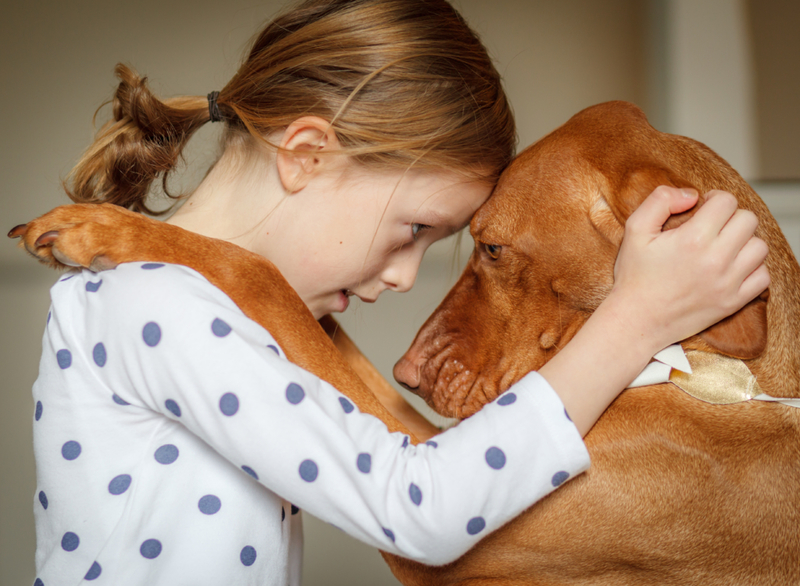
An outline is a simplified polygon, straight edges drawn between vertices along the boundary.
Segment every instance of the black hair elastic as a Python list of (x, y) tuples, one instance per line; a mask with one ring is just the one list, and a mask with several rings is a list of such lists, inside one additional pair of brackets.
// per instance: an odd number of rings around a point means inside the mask
[(208, 103), (208, 107), (210, 116), (210, 120), (212, 123), (222, 121), (222, 117), (217, 100), (219, 95), (219, 91), (213, 91), (207, 95)]

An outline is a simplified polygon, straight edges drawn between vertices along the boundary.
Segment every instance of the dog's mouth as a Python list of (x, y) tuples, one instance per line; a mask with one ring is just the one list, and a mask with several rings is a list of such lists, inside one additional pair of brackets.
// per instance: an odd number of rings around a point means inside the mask
[[(509, 387), (513, 374), (509, 373), (499, 377), (490, 375), (487, 369), (475, 366), (461, 358), (455, 346), (450, 345), (445, 347), (425, 362), (420, 371), (420, 387), (416, 390), (437, 413), (443, 416), (459, 419), (467, 419)], [(491, 369), (495, 372), (504, 372), (500, 369)]]

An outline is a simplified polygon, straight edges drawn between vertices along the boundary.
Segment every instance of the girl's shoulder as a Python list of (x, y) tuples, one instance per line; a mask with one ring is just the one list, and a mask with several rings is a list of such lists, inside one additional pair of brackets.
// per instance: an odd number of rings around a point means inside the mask
[[(111, 270), (96, 273), (85, 270), (61, 277), (51, 289), (52, 313), (56, 327), (68, 330), (79, 337), (86, 333), (111, 339), (133, 331), (140, 332), (147, 342), (168, 324), (175, 324), (174, 330), (182, 332), (185, 339), (201, 335), (190, 327), (193, 323), (203, 331), (210, 330), (217, 337), (235, 338), (262, 348), (271, 346), (279, 357), (284, 357), (271, 334), (259, 324), (249, 319), (229, 297), (195, 270), (181, 265), (147, 262), (123, 263)], [(227, 336), (233, 331), (236, 336)]]
[(191, 307), (213, 305), (229, 311), (239, 311), (231, 299), (202, 275), (193, 269), (177, 264), (146, 262), (121, 263), (114, 269), (95, 273), (85, 269), (62, 277), (51, 287), (51, 300), (58, 305), (72, 305), (77, 312), (82, 308), (88, 311), (97, 310), (136, 313), (140, 310), (158, 307), (162, 311), (182, 312)]

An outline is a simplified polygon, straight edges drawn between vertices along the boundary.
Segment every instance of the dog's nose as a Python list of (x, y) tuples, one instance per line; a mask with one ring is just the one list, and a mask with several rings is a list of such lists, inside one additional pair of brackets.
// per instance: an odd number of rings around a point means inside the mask
[(395, 380), (405, 388), (419, 395), (420, 376), (422, 364), (425, 362), (421, 357), (415, 356), (409, 351), (394, 365), (393, 373)]

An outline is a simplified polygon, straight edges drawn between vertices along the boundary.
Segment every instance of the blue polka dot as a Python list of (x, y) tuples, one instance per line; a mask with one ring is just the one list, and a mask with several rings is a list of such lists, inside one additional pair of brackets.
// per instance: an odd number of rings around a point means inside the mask
[(429, 440), (425, 442), (425, 444), (434, 448), (436, 448), (438, 447), (438, 443), (437, 442), (432, 440)]
[(497, 400), (497, 404), (502, 406), (506, 406), (512, 404), (516, 401), (517, 397), (513, 392), (506, 392)]
[(382, 529), (385, 535), (393, 542), (395, 541), (395, 536), (393, 531), (387, 528), (383, 527), (382, 528)]
[(419, 487), (415, 484), (411, 483), (409, 487), (409, 495), (411, 500), (415, 505), (419, 506), (422, 500), (422, 493)]
[(179, 457), (179, 450), (175, 445), (169, 444), (164, 444), (155, 451), (154, 456), (157, 462), (166, 465), (173, 463)]
[(94, 346), (92, 354), (94, 362), (100, 367), (102, 367), (106, 364), (107, 356), (106, 351), (103, 343), (98, 343)]
[(63, 535), (61, 542), (61, 546), (65, 551), (70, 552), (74, 551), (79, 547), (80, 541), (79, 536), (72, 532), (68, 532)]
[(33, 586), (44, 586), (44, 585), (43, 581), (39, 578), (37, 577), (35, 581)]
[(38, 495), (38, 498), (41, 504), (45, 510), (48, 508), (48, 500), (46, 495), (44, 491), (40, 491)]
[(315, 481), (318, 475), (318, 466), (313, 460), (307, 459), (302, 462), (299, 468), (299, 473), (301, 478), (307, 482), (311, 482)]
[(142, 332), (142, 336), (144, 341), (147, 345), (151, 347), (155, 347), (160, 341), (161, 337), (161, 332), (160, 328), (157, 323), (153, 322), (148, 322), (144, 327)]
[(43, 412), (43, 405), (41, 401), (37, 401), (35, 409), (35, 420), (38, 421), (40, 420)]
[(251, 468), (248, 466), (244, 465), (240, 467), (242, 468), (242, 470), (255, 479), (258, 480), (258, 476), (256, 472)]
[(177, 417), (181, 417), (181, 410), (177, 402), (171, 399), (165, 400), (165, 407), (173, 414)]
[(122, 474), (113, 478), (110, 482), (108, 486), (108, 490), (110, 494), (114, 495), (118, 495), (122, 494), (127, 491), (130, 486), (132, 479), (130, 475), (126, 474)]
[(60, 280), (60, 282), (64, 282), (71, 279), (76, 275), (73, 274), (68, 276), (63, 279)]
[(305, 393), (302, 387), (295, 383), (290, 383), (286, 389), (286, 398), (290, 403), (295, 405), (300, 403), (304, 399)]
[(228, 335), (231, 331), (231, 327), (225, 322), (219, 318), (215, 318), (211, 326), (212, 332), (215, 336), (220, 337), (224, 337)]
[(401, 447), (405, 448), (406, 447), (408, 446), (409, 442), (409, 437), (407, 436), (405, 436)]
[(219, 407), (222, 413), (227, 416), (232, 416), (238, 411), (239, 407), (239, 402), (238, 398), (235, 394), (231, 393), (225, 393), (221, 398), (219, 402)]
[(142, 265), (141, 264), (141, 268), (145, 270), (151, 270), (160, 268), (166, 265), (159, 263), (147, 263)]
[(566, 417), (569, 421), (573, 421), (572, 420), (568, 413), (566, 409), (564, 409), (564, 413)]
[(63, 369), (69, 368), (71, 365), (72, 359), (70, 351), (65, 349), (61, 349), (56, 353), (57, 362), (60, 368)]
[(357, 467), (359, 471), (366, 474), (370, 472), (371, 468), (371, 455), (368, 453), (360, 453), (357, 458)]
[(277, 347), (273, 345), (267, 345), (267, 348), (273, 351), (276, 355), (280, 356), (280, 353)]
[(492, 468), (498, 470), (504, 467), (506, 463), (506, 457), (503, 451), (496, 447), (490, 447), (485, 454), (485, 458), (488, 465)]
[(299, 513), (300, 509), (293, 504), (291, 506), (291, 514), (294, 515), (295, 515)]
[(557, 487), (564, 483), (569, 477), (569, 473), (565, 471), (560, 471), (553, 475), (551, 482), (554, 487)]
[(199, 510), (204, 514), (209, 515), (215, 514), (220, 510), (221, 506), (221, 501), (217, 496), (208, 494), (204, 496), (199, 500), (198, 505)]
[(113, 394), (112, 398), (114, 402), (118, 404), (118, 405), (125, 406), (130, 405), (130, 403), (129, 403), (117, 395), (118, 394)]
[(97, 292), (102, 284), (102, 279), (96, 283), (91, 282), (87, 282), (85, 286), (86, 291), (89, 292)]
[(240, 555), (240, 559), (241, 563), (245, 566), (249, 566), (253, 565), (256, 559), (257, 555), (255, 548), (251, 546), (245, 546), (241, 551)]
[(61, 450), (62, 456), (67, 460), (74, 460), (80, 456), (82, 449), (80, 444), (76, 441), (71, 440), (64, 443)]
[(51, 318), (51, 312), (48, 312), (47, 320), (46, 324), (47, 323), (48, 325)]
[(162, 545), (160, 541), (156, 539), (148, 539), (143, 542), (140, 548), (140, 552), (142, 556), (148, 559), (153, 559), (159, 556), (162, 550)]
[(95, 561), (87, 573), (84, 578), (85, 580), (90, 581), (94, 580), (100, 576), (102, 569), (100, 565)]
[(339, 397), (339, 401), (342, 407), (343, 411), (347, 414), (351, 413), (355, 408), (353, 404), (347, 399), (343, 397)]
[(486, 524), (485, 520), (481, 517), (475, 517), (470, 519), (467, 525), (467, 531), (469, 535), (474, 535), (480, 532), (485, 528)]

